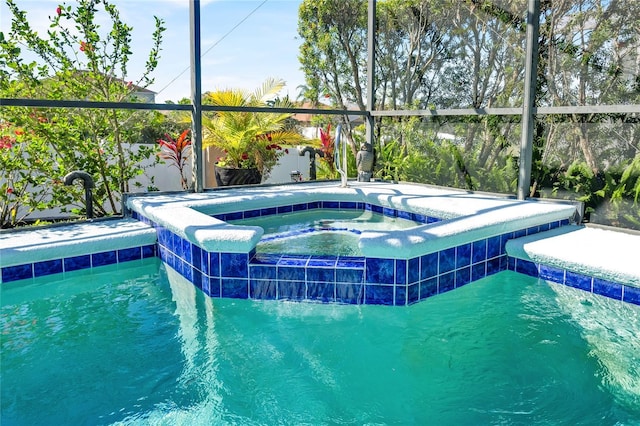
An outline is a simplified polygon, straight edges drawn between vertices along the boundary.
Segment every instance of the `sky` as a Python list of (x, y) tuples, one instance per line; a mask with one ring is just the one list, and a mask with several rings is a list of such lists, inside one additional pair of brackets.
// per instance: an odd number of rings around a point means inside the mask
[[(281, 95), (288, 95), (293, 99), (298, 98), (299, 87), (305, 83), (298, 59), (300, 40), (297, 34), (297, 15), (301, 0), (201, 0), (202, 76), (202, 92), (230, 88), (254, 91), (269, 77), (284, 79), (287, 85)], [(162, 50), (158, 66), (154, 74), (155, 82), (148, 88), (156, 92), (156, 102), (177, 101), (190, 95), (190, 84), (189, 0), (110, 0), (118, 7), (123, 21), (133, 27), (132, 57), (128, 70), (128, 80), (136, 81), (142, 72), (151, 47), (151, 35), (154, 30), (154, 15), (164, 20), (165, 31), (163, 37)], [(18, 7), (26, 12), (31, 25), (40, 35), (45, 35), (50, 24), (49, 17), (54, 15), (58, 4), (74, 5), (75, 1), (43, 0), (15, 0)], [(11, 25), (11, 14), (3, 0), (0, 6), (0, 31), (7, 33)], [(103, 20), (105, 27), (109, 21)]]

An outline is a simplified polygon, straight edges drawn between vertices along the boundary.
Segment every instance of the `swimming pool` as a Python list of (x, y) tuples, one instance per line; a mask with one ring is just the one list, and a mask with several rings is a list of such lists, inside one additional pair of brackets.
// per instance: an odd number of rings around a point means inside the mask
[(56, 275), (2, 284), (2, 396), (2, 424), (204, 424), (444, 424), (640, 424), (640, 308), (506, 270), (459, 289), (402, 309), (363, 305), (339, 305), (209, 298), (170, 268), (153, 258)]

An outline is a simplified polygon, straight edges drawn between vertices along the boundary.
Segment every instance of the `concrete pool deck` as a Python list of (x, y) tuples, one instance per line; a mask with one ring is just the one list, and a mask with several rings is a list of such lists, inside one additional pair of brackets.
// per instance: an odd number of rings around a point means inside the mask
[[(184, 193), (134, 197), (127, 202), (134, 212), (156, 223), (156, 227), (133, 219), (104, 220), (25, 231), (0, 233), (0, 282), (4, 282), (154, 256), (158, 256), (158, 223), (205, 250), (218, 251), (233, 250), (250, 251), (262, 235), (261, 228), (233, 226), (209, 215), (270, 209), (274, 206), (294, 206), (326, 200), (341, 203), (359, 202), (442, 218), (441, 222), (415, 227), (412, 231), (364, 232), (362, 236), (365, 256), (387, 256), (390, 250), (398, 259), (432, 253), (492, 235), (514, 234), (505, 247), (509, 262), (509, 269), (634, 303), (640, 303), (640, 270), (633, 247), (640, 247), (640, 235), (568, 224), (554, 229), (537, 228), (539, 232), (527, 235), (519, 230), (555, 221), (567, 221), (576, 213), (573, 205), (535, 201), (522, 202), (507, 198), (443, 188), (404, 184), (352, 184), (346, 189), (332, 183), (307, 185), (301, 184), (219, 190), (196, 194)], [(571, 274), (578, 276), (578, 286), (568, 279)], [(596, 291), (603, 285), (608, 287), (602, 291)]]

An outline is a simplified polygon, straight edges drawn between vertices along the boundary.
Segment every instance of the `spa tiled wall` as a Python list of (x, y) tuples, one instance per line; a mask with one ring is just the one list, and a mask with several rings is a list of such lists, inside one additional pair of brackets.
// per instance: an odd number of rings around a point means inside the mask
[[(228, 253), (208, 252), (145, 218), (137, 217), (156, 227), (158, 235), (158, 255), (166, 263), (209, 295), (215, 297), (267, 299), (304, 300), (326, 303), (408, 305), (431, 296), (446, 292), (505, 269), (509, 266), (504, 244), (508, 239), (544, 231), (568, 223), (557, 222), (472, 242), (438, 252), (406, 260), (402, 259), (358, 257), (243, 253)], [(370, 209), (387, 215), (405, 217), (411, 214), (364, 203), (318, 202), (231, 213), (217, 216), (221, 220), (230, 220), (316, 208), (339, 208)], [(439, 220), (422, 216), (418, 221), (429, 223)]]

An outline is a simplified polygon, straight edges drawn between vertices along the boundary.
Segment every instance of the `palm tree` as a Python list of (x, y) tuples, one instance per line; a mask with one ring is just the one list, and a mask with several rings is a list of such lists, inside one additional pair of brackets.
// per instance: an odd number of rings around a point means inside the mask
[[(268, 175), (286, 149), (284, 146), (298, 143), (303, 140), (302, 135), (287, 128), (291, 113), (240, 112), (234, 111), (219, 111), (211, 115), (203, 115), (203, 147), (214, 146), (224, 151), (225, 155), (218, 160), (217, 166), (229, 168), (256, 168), (263, 177)], [(265, 81), (262, 86), (252, 93), (246, 93), (240, 90), (224, 90), (204, 93), (203, 103), (208, 105), (242, 107), (263, 107), (290, 108), (294, 106), (287, 98), (281, 100), (276, 96), (285, 85), (285, 81), (271, 78)]]

